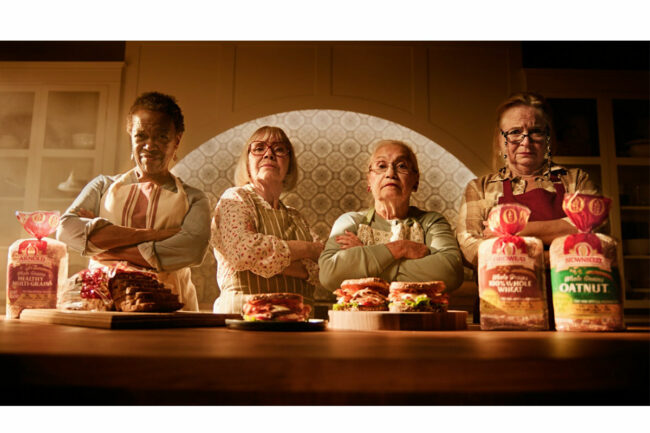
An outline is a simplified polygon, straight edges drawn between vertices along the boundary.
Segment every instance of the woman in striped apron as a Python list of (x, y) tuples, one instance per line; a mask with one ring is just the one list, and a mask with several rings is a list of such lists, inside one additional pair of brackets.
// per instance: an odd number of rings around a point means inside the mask
[(203, 192), (184, 183), (168, 170), (176, 155), (184, 129), (184, 119), (180, 108), (173, 97), (156, 92), (149, 92), (138, 97), (130, 109), (127, 121), (127, 131), (131, 138), (131, 158), (136, 166), (125, 173), (114, 176), (99, 175), (86, 186), (63, 216), (57, 231), (57, 238), (74, 250), (91, 257), (90, 267), (126, 262), (132, 266), (154, 271), (161, 282), (178, 294), (184, 310), (198, 311), (197, 293), (191, 279), (189, 267), (200, 265), (207, 250), (209, 241), (210, 209), (208, 199)]
[(286, 206), (280, 199), (281, 194), (295, 186), (297, 175), (296, 158), (290, 141), (282, 129), (276, 127), (264, 126), (255, 131), (245, 145), (235, 171), (236, 186), (225, 191), (221, 197), (215, 209), (212, 224), (212, 243), (218, 266), (216, 278), (221, 292), (214, 305), (214, 313), (240, 313), (243, 305), (251, 295), (263, 293), (288, 292), (302, 295), (306, 304), (313, 305), (313, 292), (318, 280), (318, 258), (323, 246), (311, 232), (306, 221), (296, 209)]

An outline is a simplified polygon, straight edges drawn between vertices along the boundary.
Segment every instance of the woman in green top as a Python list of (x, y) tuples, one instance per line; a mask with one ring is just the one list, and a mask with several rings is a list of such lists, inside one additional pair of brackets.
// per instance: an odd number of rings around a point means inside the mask
[(457, 288), (463, 281), (463, 267), (460, 251), (453, 232), (445, 218), (437, 212), (427, 212), (409, 205), (411, 193), (417, 189), (419, 178), (418, 162), (409, 145), (399, 141), (385, 140), (377, 144), (371, 157), (367, 176), (368, 188), (374, 199), (374, 207), (366, 211), (345, 213), (337, 219), (319, 260), (320, 271), (319, 276), (322, 285), (331, 290), (339, 288), (342, 280), (372, 277), (379, 277), (387, 281), (425, 281), (440, 280), (444, 282), (448, 292)]

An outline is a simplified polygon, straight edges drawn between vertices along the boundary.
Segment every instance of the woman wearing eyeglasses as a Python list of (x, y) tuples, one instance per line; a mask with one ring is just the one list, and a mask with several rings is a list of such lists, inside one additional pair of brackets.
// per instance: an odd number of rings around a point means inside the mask
[(221, 292), (214, 305), (214, 313), (241, 313), (243, 305), (251, 295), (278, 292), (290, 292), (302, 295), (306, 304), (313, 305), (313, 292), (318, 279), (318, 257), (324, 246), (311, 232), (307, 222), (296, 209), (284, 205), (280, 199), (281, 194), (295, 186), (297, 178), (297, 164), (292, 144), (282, 129), (264, 125), (254, 132), (244, 147), (235, 169), (235, 186), (225, 191), (216, 206), (212, 222), (212, 243), (218, 266), (217, 281)]
[(375, 205), (369, 210), (345, 213), (336, 220), (319, 261), (321, 284), (331, 290), (337, 289), (343, 280), (372, 277), (379, 277), (387, 281), (422, 281), (443, 280), (449, 293), (462, 283), (463, 271), (461, 256), (454, 234), (445, 218), (437, 212), (426, 212), (410, 205), (411, 193), (417, 189), (419, 178), (418, 162), (415, 155), (409, 146), (399, 141), (385, 140), (378, 142), (370, 159), (367, 177), (368, 191), (372, 193)]
[(546, 246), (556, 237), (578, 232), (562, 211), (562, 201), (565, 193), (599, 194), (597, 187), (591, 182), (586, 172), (576, 168), (567, 169), (551, 163), (552, 123), (549, 106), (542, 96), (532, 93), (516, 93), (501, 104), (497, 110), (497, 122), (494, 141), (495, 150), (504, 162), (504, 166), (495, 173), (471, 181), (466, 188), (460, 210), (457, 228), (457, 238), (466, 261), (476, 269), (478, 260), (478, 246), (481, 241), (494, 235), (487, 226), (487, 214), (496, 205), (506, 203), (521, 203), (531, 210), (528, 224), (520, 235), (539, 237)]

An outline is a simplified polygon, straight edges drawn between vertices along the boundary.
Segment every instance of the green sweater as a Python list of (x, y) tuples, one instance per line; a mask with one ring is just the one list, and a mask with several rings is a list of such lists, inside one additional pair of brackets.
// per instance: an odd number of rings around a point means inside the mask
[[(425, 212), (415, 207), (409, 207), (408, 217), (417, 221), (423, 228), (426, 244), (429, 248), (431, 254), (419, 259), (394, 259), (388, 248), (383, 244), (355, 247), (342, 251), (335, 240), (338, 235), (344, 234), (346, 230), (356, 234), (360, 224), (367, 224), (366, 218), (368, 211), (344, 213), (334, 224), (329, 238), (319, 259), (320, 272), (319, 278), (322, 285), (332, 291), (338, 289), (343, 280), (371, 277), (379, 277), (389, 282), (396, 281), (425, 281), (440, 280), (445, 282), (448, 293), (459, 287), (463, 280), (463, 267), (461, 255), (454, 233), (445, 218), (437, 212)], [(391, 231), (390, 223), (375, 213), (370, 225), (374, 230)]]

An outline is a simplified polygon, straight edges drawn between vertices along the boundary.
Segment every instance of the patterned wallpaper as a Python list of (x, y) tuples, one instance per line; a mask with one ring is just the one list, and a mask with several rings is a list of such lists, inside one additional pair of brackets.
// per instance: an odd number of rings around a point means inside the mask
[[(299, 170), (297, 187), (282, 198), (285, 203), (298, 209), (323, 240), (328, 237), (332, 224), (342, 213), (364, 209), (372, 203), (372, 197), (367, 191), (366, 174), (371, 148), (380, 139), (394, 139), (403, 141), (412, 146), (417, 156), (421, 174), (418, 191), (411, 196), (412, 204), (426, 210), (434, 210), (443, 214), (454, 228), (464, 186), (476, 176), (455, 157), (433, 141), (414, 131), (390, 121), (361, 113), (335, 110), (300, 110), (275, 114), (250, 121), (217, 135), (204, 143), (176, 164), (172, 171), (187, 183), (206, 192), (213, 206), (226, 188), (233, 186), (234, 166), (245, 142), (256, 129), (264, 125), (279, 126), (286, 132), (295, 149)], [(211, 254), (200, 267), (192, 270), (200, 302), (212, 302), (218, 294), (215, 275), (216, 263)]]

